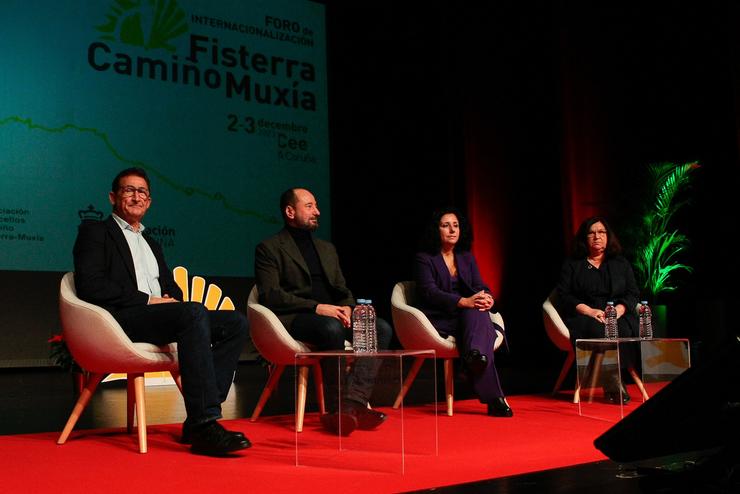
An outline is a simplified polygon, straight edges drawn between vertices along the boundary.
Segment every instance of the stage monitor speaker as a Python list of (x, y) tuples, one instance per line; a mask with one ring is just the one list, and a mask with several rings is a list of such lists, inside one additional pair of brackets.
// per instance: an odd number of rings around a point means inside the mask
[(733, 336), (729, 341), (705, 355), (702, 363), (686, 371), (594, 441), (595, 446), (612, 460), (621, 463), (630, 463), (659, 458), (703, 456), (713, 454), (730, 446), (737, 449), (740, 435), (740, 340)]

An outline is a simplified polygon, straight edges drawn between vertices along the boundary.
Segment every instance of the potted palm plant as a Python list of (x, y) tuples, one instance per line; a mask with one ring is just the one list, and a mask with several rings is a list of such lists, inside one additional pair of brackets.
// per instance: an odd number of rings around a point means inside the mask
[(644, 296), (653, 303), (653, 316), (659, 328), (666, 328), (666, 305), (655, 305), (658, 295), (676, 290), (677, 286), (674, 277), (678, 271), (691, 272), (693, 267), (680, 262), (680, 254), (688, 248), (689, 239), (671, 225), (671, 219), (678, 210), (688, 203), (688, 199), (682, 198), (680, 192), (689, 186), (692, 172), (700, 167), (697, 162), (681, 164), (667, 162), (649, 165), (649, 171), (652, 189), (647, 197), (652, 197), (651, 202), (647, 204), (642, 217), (642, 224), (636, 248), (635, 264), (638, 281)]
[(52, 362), (63, 370), (71, 373), (73, 380), (73, 389), (78, 395), (85, 386), (89, 373), (81, 368), (74, 359), (66, 344), (62, 334), (58, 333), (47, 340), (50, 345), (50, 355), (49, 357)]

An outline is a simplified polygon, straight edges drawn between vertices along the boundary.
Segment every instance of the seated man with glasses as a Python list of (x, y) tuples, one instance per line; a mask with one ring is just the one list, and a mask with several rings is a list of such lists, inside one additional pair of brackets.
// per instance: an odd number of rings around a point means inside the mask
[(248, 324), (244, 315), (236, 311), (209, 311), (201, 303), (181, 302), (182, 294), (165, 262), (161, 247), (144, 233), (145, 227), (140, 223), (151, 204), (150, 180), (142, 168), (130, 168), (120, 172), (113, 181), (109, 197), (113, 212), (106, 220), (85, 222), (80, 227), (74, 247), (75, 283), (78, 297), (107, 309), (134, 342), (145, 342), (161, 345), (176, 342), (187, 418), (183, 424), (182, 443), (191, 444), (192, 453), (214, 456), (221, 456), (252, 446), (243, 433), (226, 431), (217, 421), (221, 416), (221, 405), (229, 392), (239, 357), (248, 336)]

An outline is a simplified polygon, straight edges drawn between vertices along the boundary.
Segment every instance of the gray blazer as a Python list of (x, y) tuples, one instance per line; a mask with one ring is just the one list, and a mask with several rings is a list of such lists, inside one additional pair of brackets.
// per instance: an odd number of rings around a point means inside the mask
[[(255, 274), (260, 303), (272, 310), (288, 329), (297, 313), (313, 313), (318, 302), (311, 299), (312, 289), (311, 276), (307, 265), (295, 242), (288, 231), (284, 229), (265, 240), (258, 245), (255, 252)], [(335, 305), (344, 306), (351, 306), (356, 303), (347, 286), (340, 267), (335, 247), (329, 242), (313, 237), (313, 241), (333, 296)]]

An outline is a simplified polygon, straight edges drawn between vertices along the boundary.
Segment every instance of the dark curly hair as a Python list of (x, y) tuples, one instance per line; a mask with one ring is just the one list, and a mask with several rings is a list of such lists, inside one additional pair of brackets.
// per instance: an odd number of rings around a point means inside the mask
[(439, 229), (439, 224), (442, 217), (447, 214), (453, 214), (457, 217), (459, 225), (459, 239), (455, 247), (454, 251), (469, 251), (471, 247), (473, 239), (472, 229), (468, 221), (457, 208), (452, 207), (436, 209), (429, 218), (420, 242), (420, 250), (433, 254), (439, 253), (441, 249), (441, 243)]
[(605, 253), (608, 256), (614, 256), (622, 253), (622, 247), (615, 232), (611, 228), (605, 218), (600, 216), (594, 216), (583, 221), (575, 235), (573, 242), (573, 250), (572, 254), (574, 258), (583, 259), (587, 257), (589, 253), (588, 242), (587, 237), (591, 227), (598, 222), (602, 223), (607, 233), (607, 243)]

